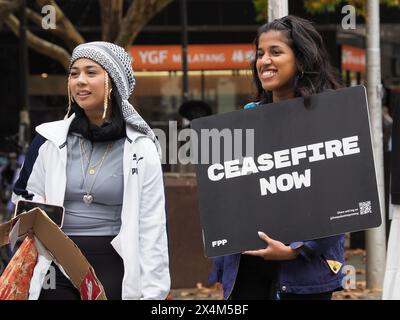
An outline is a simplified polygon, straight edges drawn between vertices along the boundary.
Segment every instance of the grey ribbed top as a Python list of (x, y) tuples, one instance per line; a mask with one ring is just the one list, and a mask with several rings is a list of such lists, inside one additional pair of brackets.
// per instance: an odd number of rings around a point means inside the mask
[(123, 197), (123, 151), (125, 138), (115, 141), (108, 153), (95, 180), (91, 193), (94, 198), (93, 202), (88, 206), (83, 202), (83, 195), (86, 194), (82, 170), (81, 155), (79, 139), (83, 139), (83, 145), (87, 155), (89, 162), (83, 156), (84, 162), (84, 171), (86, 174), (86, 183), (88, 191), (91, 188), (95, 175), (90, 175), (88, 171), (89, 163), (93, 164), (97, 164), (95, 171), (99, 170), (99, 163), (107, 148), (109, 142), (98, 142), (92, 143), (79, 135), (72, 133), (67, 137), (67, 166), (66, 170), (67, 180), (66, 190), (64, 203), (65, 211), (63, 230), (68, 236), (113, 236), (119, 233), (121, 225), (121, 213)]

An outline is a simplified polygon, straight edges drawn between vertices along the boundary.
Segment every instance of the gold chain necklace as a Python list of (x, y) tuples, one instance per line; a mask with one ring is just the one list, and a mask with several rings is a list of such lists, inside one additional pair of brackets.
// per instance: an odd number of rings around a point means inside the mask
[[(112, 147), (113, 143), (108, 144), (105, 152), (100, 161), (96, 166), (99, 165), (99, 167), (96, 174), (93, 179), (90, 189), (87, 188), (86, 175), (84, 168), (84, 163), (83, 156), (85, 152), (83, 146), (83, 139), (79, 138), (80, 147), (80, 151), (82, 170), (83, 177), (85, 189), (86, 194), (84, 194), (83, 199), (84, 203), (88, 206), (93, 202), (94, 198), (94, 197), (91, 193), (92, 190), (96, 179), (99, 173), (105, 159)], [(89, 172), (91, 175), (90, 171), (90, 168), (89, 167)], [(85, 156), (86, 158), (86, 153)]]
[(89, 158), (87, 154), (86, 155), (86, 150), (84, 145), (82, 141), (80, 139), (81, 149), (86, 160), (89, 164), (89, 168), (88, 171), (90, 175), (94, 175), (95, 174), (95, 170), (98, 165), (102, 162), (102, 158), (95, 164), (91, 164), (91, 161), (89, 161)]

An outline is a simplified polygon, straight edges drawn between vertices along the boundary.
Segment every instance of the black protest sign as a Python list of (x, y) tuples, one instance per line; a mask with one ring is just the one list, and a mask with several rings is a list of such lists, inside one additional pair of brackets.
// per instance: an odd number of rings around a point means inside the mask
[[(199, 202), (205, 252), (207, 256), (223, 255), (265, 247), (265, 243), (259, 239), (257, 231), (263, 231), (272, 238), (287, 243), (315, 239), (380, 226), (381, 218), (365, 88), (358, 86), (318, 94), (311, 97), (311, 106), (306, 108), (302, 97), (248, 109), (197, 119), (191, 123), (198, 141), (198, 157), (197, 174)], [(215, 132), (224, 132), (218, 142), (215, 138)], [(245, 154), (246, 148), (251, 151), (251, 143), (255, 151)], [(253, 141), (249, 134), (254, 129)], [(241, 146), (241, 153), (235, 152)], [(214, 136), (210, 137), (209, 132), (214, 132)]]

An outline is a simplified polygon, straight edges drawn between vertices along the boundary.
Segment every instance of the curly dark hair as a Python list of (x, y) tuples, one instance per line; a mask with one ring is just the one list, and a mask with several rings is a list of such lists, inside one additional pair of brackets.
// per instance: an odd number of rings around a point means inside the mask
[[(282, 18), (271, 21), (261, 26), (254, 41), (255, 48), (257, 53), (259, 39), (262, 34), (272, 30), (281, 32), (285, 39), (285, 41), (294, 53), (298, 70), (304, 71), (298, 73), (295, 77), (294, 85), (295, 93), (295, 97), (305, 97), (305, 106), (309, 106), (309, 97), (313, 94), (332, 89), (336, 89), (341, 87), (336, 72), (329, 61), (328, 54), (324, 46), (322, 37), (321, 36), (310, 21), (291, 15)], [(256, 99), (262, 103), (268, 103), (272, 102), (272, 93), (264, 90), (258, 76), (256, 65), (257, 59), (256, 55), (252, 63), (253, 78), (257, 91)]]

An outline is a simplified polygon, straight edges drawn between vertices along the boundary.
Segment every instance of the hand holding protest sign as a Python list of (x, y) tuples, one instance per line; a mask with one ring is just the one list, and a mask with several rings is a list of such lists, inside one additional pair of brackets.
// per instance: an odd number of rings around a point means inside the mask
[(263, 232), (259, 231), (258, 233), (260, 238), (266, 242), (267, 246), (265, 249), (246, 251), (242, 253), (245, 254), (261, 257), (266, 260), (291, 260), (296, 258), (298, 254), (295, 250), (279, 241), (270, 238)]

